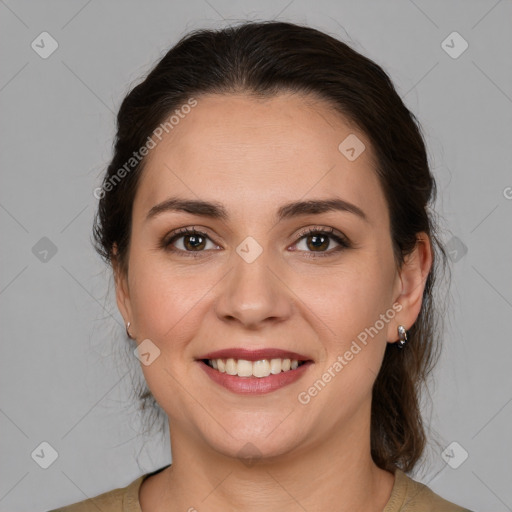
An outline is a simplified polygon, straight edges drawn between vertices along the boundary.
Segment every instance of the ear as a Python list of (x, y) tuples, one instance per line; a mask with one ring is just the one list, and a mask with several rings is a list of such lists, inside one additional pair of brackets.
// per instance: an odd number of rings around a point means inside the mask
[[(114, 276), (116, 292), (116, 300), (118, 308), (124, 320), (125, 325), (133, 319), (130, 297), (128, 282), (127, 270), (123, 268), (118, 259), (117, 252), (117, 246), (114, 244), (112, 256), (111, 260)], [(131, 332), (133, 333), (133, 328), (131, 328)]]
[(396, 282), (396, 290), (394, 304), (400, 304), (401, 308), (397, 313), (393, 322), (388, 323), (387, 341), (394, 342), (398, 341), (398, 333), (397, 328), (401, 323), (408, 331), (416, 320), (419, 314), (421, 308), (424, 289), (432, 264), (432, 248), (430, 240), (426, 233), (422, 232), (417, 234), (417, 242), (414, 249), (405, 259), (397, 275)]

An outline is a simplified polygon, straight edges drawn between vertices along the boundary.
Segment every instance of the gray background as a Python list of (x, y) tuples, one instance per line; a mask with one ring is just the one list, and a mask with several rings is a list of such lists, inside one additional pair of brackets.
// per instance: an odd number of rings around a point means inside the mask
[[(512, 380), (511, 376), (512, 280), (512, 151), (512, 1), (345, 1), (261, 0), (257, 2), (220, 0), (100, 2), (96, 0), (36, 2), (0, 0), (1, 66), (0, 70), (1, 138), (0, 226), (2, 235), (0, 277), (1, 352), (0, 455), (0, 511), (45, 510), (131, 483), (137, 476), (170, 463), (168, 440), (154, 435), (137, 435), (141, 427), (130, 398), (133, 387), (130, 366), (135, 358), (123, 357), (123, 324), (114, 302), (109, 274), (89, 244), (95, 201), (92, 193), (110, 156), (116, 110), (127, 91), (177, 39), (192, 28), (221, 26), (242, 19), (278, 19), (308, 24), (339, 37), (381, 65), (389, 73), (403, 99), (422, 123), (439, 187), (438, 209), (445, 222), (444, 240), (450, 245), (453, 268), (452, 298), (444, 337), (445, 347), (431, 392), (434, 407), (425, 411), (437, 444), (432, 441), (422, 466), (413, 475), (447, 498), (477, 511), (512, 511)], [(58, 42), (58, 49), (44, 60), (30, 45), (45, 30)], [(443, 41), (456, 30), (470, 46), (455, 59), (442, 48)], [(30, 456), (46, 440), (59, 456), (46, 470), (35, 462), (52, 455), (48, 448), (40, 458)], [(460, 445), (443, 457), (440, 453), (454, 441)], [(460, 51), (461, 40), (446, 43)]]

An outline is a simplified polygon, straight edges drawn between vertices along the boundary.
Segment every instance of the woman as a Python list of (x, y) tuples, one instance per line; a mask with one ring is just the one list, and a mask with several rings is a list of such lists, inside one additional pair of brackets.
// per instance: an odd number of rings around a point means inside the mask
[(114, 157), (96, 194), (100, 200), (94, 233), (98, 252), (113, 266), (117, 301), (129, 337), (136, 341), (147, 387), (169, 419), (173, 464), (139, 478), (128, 486), (59, 510), (66, 511), (262, 511), (464, 511), (406, 475), (417, 464), (426, 443), (418, 395), (438, 355), (433, 297), (435, 277), (446, 258), (429, 209), (436, 193), (419, 124), (402, 102), (384, 70), (343, 43), (315, 29), (287, 23), (251, 22), (217, 31), (193, 31), (169, 51), (141, 84), (130, 92), (120, 107)]

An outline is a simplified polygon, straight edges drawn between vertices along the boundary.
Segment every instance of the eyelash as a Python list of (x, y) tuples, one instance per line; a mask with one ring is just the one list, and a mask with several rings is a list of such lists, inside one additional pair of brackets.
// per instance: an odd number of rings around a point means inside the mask
[[(305, 253), (304, 256), (309, 258), (328, 257), (341, 251), (352, 247), (351, 243), (345, 236), (340, 233), (336, 234), (334, 229), (329, 227), (311, 227), (305, 229), (298, 233), (298, 240), (294, 245), (304, 238), (311, 234), (326, 235), (340, 245), (336, 248), (325, 252), (316, 252), (300, 251)], [(186, 251), (174, 248), (172, 244), (177, 240), (186, 235), (198, 235), (209, 239), (213, 242), (207, 234), (194, 228), (182, 228), (162, 240), (160, 247), (164, 250), (186, 256), (196, 258), (201, 256), (204, 251)]]

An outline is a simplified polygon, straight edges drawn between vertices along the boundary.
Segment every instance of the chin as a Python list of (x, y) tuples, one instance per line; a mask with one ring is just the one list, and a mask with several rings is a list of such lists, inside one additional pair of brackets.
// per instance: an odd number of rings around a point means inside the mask
[[(251, 426), (232, 424), (223, 424), (226, 430), (220, 427), (214, 432), (203, 433), (204, 441), (214, 450), (227, 457), (240, 459), (246, 466), (251, 466), (259, 461), (268, 460), (269, 462), (273, 459), (281, 457), (295, 450), (304, 443), (306, 434), (303, 426), (284, 424), (283, 419), (287, 415), (277, 415), (265, 421), (255, 419)], [(278, 428), (281, 423), (284, 428)], [(227, 430), (231, 435), (226, 434)], [(260, 416), (257, 412), (255, 415)]]

